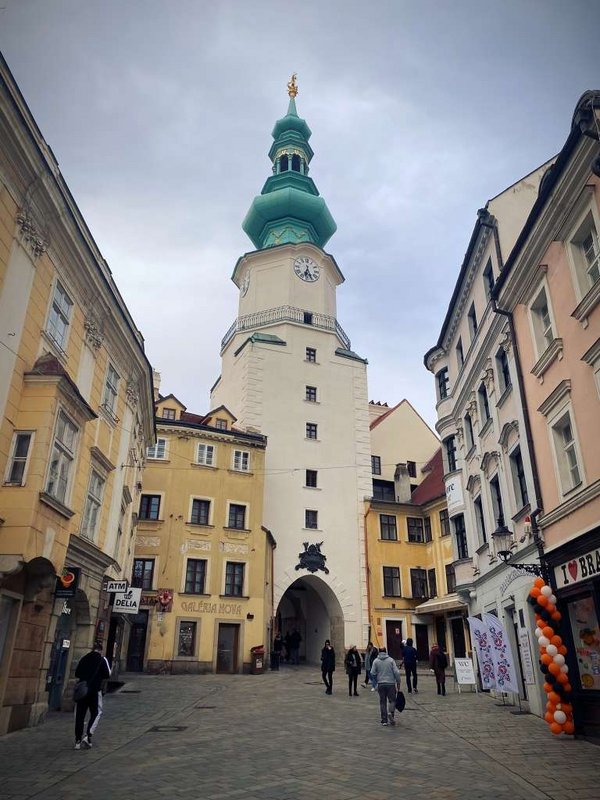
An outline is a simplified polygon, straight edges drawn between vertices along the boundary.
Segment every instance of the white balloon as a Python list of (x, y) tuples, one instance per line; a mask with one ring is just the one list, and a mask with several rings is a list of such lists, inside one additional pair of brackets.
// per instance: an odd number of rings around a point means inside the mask
[(561, 667), (560, 671), (565, 674), (567, 674), (569, 670), (569, 669), (568, 665), (564, 664)]
[(554, 712), (554, 719), (557, 723), (561, 724), (565, 723), (567, 718), (565, 712), (561, 710), (558, 710)]
[(560, 666), (564, 665), (565, 661), (565, 657), (561, 654), (557, 654), (553, 656), (553, 662), (559, 665)]
[(534, 634), (538, 637), (542, 636), (542, 631), (541, 629), (536, 627), (534, 631)]
[(556, 604), (557, 599), (555, 595), (553, 594), (552, 593), (549, 597), (549, 601), (554, 604)]
[(546, 585), (542, 587), (540, 591), (543, 596), (550, 597), (552, 594), (552, 590), (550, 586)]
[(542, 635), (538, 638), (538, 642), (541, 647), (547, 647), (550, 643), (548, 638)]
[(546, 650), (547, 654), (553, 657), (557, 655), (558, 651), (557, 647), (555, 645), (549, 644), (547, 645), (546, 646)]

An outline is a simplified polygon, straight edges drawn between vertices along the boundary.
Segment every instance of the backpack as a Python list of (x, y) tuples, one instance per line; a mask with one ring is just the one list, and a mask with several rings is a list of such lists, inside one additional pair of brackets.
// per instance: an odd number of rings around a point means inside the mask
[(438, 652), (436, 660), (437, 664), (440, 669), (446, 669), (448, 665), (448, 660), (444, 652)]

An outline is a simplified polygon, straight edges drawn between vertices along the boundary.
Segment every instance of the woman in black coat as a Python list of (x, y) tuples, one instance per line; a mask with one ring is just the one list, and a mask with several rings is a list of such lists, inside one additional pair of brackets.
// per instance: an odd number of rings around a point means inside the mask
[(358, 676), (362, 673), (362, 664), (361, 657), (357, 650), (356, 645), (352, 645), (346, 654), (345, 663), (346, 672), (348, 676), (348, 686), (349, 696), (358, 696), (357, 685)]
[(335, 670), (335, 651), (331, 645), (330, 640), (326, 640), (321, 655), (321, 663), (322, 679), (326, 686), (326, 692), (324, 693), (331, 695), (332, 693), (333, 682), (332, 677)]

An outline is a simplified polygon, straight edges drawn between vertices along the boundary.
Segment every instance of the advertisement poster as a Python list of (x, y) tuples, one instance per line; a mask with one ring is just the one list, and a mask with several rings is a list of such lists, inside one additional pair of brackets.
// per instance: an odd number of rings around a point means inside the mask
[(569, 602), (568, 606), (571, 625), (580, 678), (581, 689), (600, 690), (600, 630), (592, 596), (587, 596), (578, 600)]
[(71, 567), (65, 567), (59, 576), (57, 574), (54, 594), (56, 598), (75, 598), (79, 582), (80, 570), (79, 568)]

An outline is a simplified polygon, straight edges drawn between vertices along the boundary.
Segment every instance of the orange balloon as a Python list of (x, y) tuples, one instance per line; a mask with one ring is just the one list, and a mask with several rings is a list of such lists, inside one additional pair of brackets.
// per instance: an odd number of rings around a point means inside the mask
[(550, 728), (551, 732), (555, 735), (559, 735), (562, 731), (563, 726), (557, 722), (553, 722), (550, 726)]
[(571, 704), (567, 703), (562, 703), (562, 710), (568, 715), (572, 712), (573, 708)]
[(549, 693), (551, 690), (552, 692), (552, 685), (546, 682), (543, 684), (543, 688), (546, 693)]
[(553, 691), (548, 694), (548, 699), (551, 703), (556, 704), (560, 703), (561, 699), (560, 695)]
[(542, 629), (542, 633), (546, 638), (551, 639), (554, 635), (554, 629), (548, 626), (546, 626)]
[(570, 683), (568, 683), (564, 685), (564, 688), (567, 693), (569, 693), (572, 691), (572, 687)]
[(556, 676), (556, 675), (560, 674), (560, 665), (557, 664), (553, 662), (548, 667), (549, 672)]
[(566, 656), (568, 651), (567, 647), (565, 645), (561, 645), (558, 647), (558, 651), (561, 655)]
[(530, 590), (529, 594), (531, 597), (536, 598), (540, 595), (541, 591), (539, 587), (534, 587)]
[(575, 729), (574, 722), (571, 720), (567, 720), (563, 725), (563, 732), (570, 735), (574, 734), (574, 727)]
[(544, 607), (548, 605), (549, 603), (549, 598), (544, 595), (540, 594), (540, 595), (537, 599), (538, 604)]
[(547, 666), (553, 663), (553, 658), (549, 655), (546, 653), (541, 656), (540, 661)]
[(550, 724), (554, 721), (554, 717), (552, 712), (548, 711), (544, 714), (544, 718), (546, 722)]
[(568, 676), (564, 673), (560, 673), (557, 677), (557, 681), (563, 685), (567, 683), (568, 683)]
[(558, 647), (563, 644), (562, 643), (562, 638), (558, 635), (554, 635), (550, 637), (550, 643)]
[(556, 606), (552, 603), (549, 601), (546, 607), (546, 609), (551, 616), (552, 614), (556, 610)]
[(561, 613), (558, 611), (554, 611), (551, 615), (553, 620), (556, 621), (560, 621), (562, 617)]
[(541, 589), (545, 584), (545, 582), (543, 578), (539, 577), (534, 580), (534, 586)]

